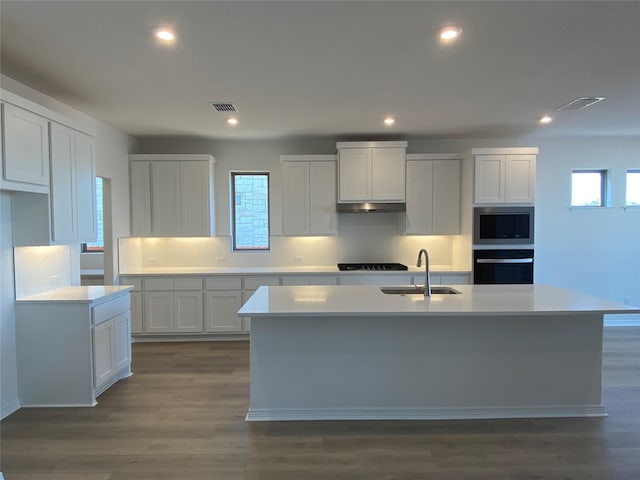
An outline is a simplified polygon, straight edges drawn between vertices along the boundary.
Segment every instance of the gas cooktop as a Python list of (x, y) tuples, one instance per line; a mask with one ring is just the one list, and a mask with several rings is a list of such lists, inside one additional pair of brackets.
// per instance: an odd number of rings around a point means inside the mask
[(408, 266), (398, 263), (338, 263), (338, 269), (341, 271), (370, 270), (381, 271), (403, 271), (408, 270)]

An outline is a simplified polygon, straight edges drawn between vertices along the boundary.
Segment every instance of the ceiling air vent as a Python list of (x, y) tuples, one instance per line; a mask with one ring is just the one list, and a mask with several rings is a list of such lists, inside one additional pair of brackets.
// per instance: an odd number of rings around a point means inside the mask
[(209, 104), (217, 111), (220, 112), (229, 113), (238, 112), (238, 110), (235, 104), (228, 102), (213, 102)]
[(579, 110), (588, 107), (605, 99), (605, 97), (583, 97), (572, 100), (571, 102), (558, 107), (554, 109), (557, 111), (562, 111)]

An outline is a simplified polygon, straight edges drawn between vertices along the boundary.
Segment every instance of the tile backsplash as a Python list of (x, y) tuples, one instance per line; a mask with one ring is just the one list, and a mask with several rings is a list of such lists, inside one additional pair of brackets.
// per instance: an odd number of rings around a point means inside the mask
[(59, 246), (14, 247), (15, 277), (16, 298), (41, 293), (46, 291), (71, 285), (72, 274), (71, 249), (67, 244)]

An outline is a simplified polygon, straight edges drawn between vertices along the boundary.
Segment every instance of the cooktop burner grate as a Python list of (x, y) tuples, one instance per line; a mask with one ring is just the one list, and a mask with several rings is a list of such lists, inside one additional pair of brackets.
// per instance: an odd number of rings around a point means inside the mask
[(408, 266), (398, 263), (338, 263), (338, 269), (341, 271), (370, 270), (381, 271), (404, 271), (408, 270)]

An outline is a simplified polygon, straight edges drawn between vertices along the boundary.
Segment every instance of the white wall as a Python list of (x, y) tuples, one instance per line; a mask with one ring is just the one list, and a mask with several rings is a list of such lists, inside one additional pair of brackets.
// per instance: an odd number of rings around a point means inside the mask
[[(620, 302), (628, 298), (631, 305), (640, 305), (640, 211), (627, 211), (623, 208), (625, 200), (627, 169), (640, 168), (640, 138), (582, 138), (570, 140), (547, 140), (540, 143), (540, 155), (537, 168), (536, 227), (536, 244), (537, 266), (535, 274), (538, 282), (571, 288), (586, 293)], [(608, 169), (611, 208), (581, 211), (569, 209), (571, 198), (571, 170), (580, 168)]]

